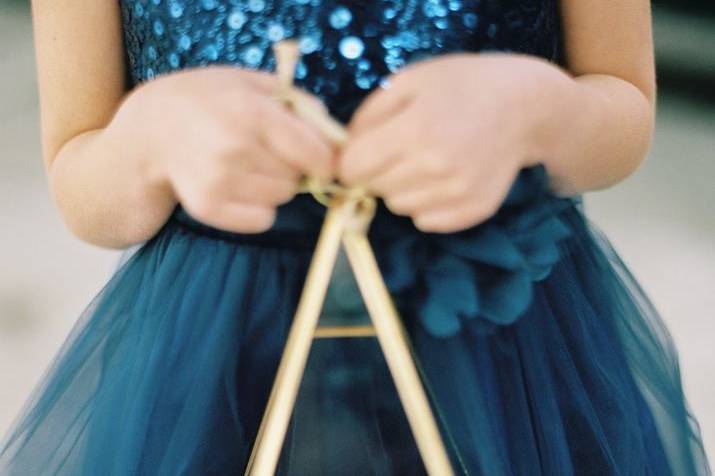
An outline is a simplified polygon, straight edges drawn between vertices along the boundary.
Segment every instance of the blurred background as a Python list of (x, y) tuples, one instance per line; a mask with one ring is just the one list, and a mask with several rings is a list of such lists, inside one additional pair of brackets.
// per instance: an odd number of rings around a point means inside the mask
[[(652, 152), (641, 168), (624, 182), (608, 190), (586, 195), (587, 214), (606, 234), (663, 315), (680, 350), (682, 375), (692, 408), (699, 419), (711, 461), (715, 457), (715, 1), (663, 0), (654, 2), (654, 26), (658, 66), (659, 94), (658, 124)], [(119, 253), (84, 244), (66, 230), (47, 190), (41, 159), (38, 108), (31, 21), (28, 4), (24, 1), (0, 0), (0, 437), (2, 436), (81, 312), (106, 281), (118, 263)]]

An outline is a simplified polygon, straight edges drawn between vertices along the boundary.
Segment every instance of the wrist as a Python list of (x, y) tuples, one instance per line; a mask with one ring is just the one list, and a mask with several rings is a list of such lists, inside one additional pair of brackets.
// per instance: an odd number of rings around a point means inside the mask
[(538, 57), (526, 57), (521, 78), (528, 78), (525, 87), (520, 88), (522, 104), (520, 110), (525, 112), (523, 118), (525, 147), (521, 166), (526, 167), (540, 164), (544, 166), (549, 177), (551, 190), (558, 195), (570, 195), (577, 192), (570, 189), (570, 180), (568, 176), (568, 162), (573, 155), (571, 144), (581, 141), (580, 135), (587, 129), (579, 121), (587, 115), (590, 102), (585, 99), (580, 86), (567, 71), (552, 63)]
[[(558, 144), (563, 132), (563, 112), (564, 96), (572, 95), (575, 91), (575, 84), (569, 74), (554, 64), (540, 57), (518, 53), (509, 53), (489, 52), (489, 53), (471, 53), (472, 66), (470, 74), (476, 84), (485, 84), (488, 91), (493, 89), (499, 98), (498, 106), (502, 115), (503, 127), (511, 130), (506, 131), (520, 143), (519, 165), (526, 167), (544, 162)], [(477, 90), (477, 95), (483, 93)]]
[(135, 128), (128, 130), (118, 121), (112, 121), (101, 133), (103, 144), (103, 150), (107, 150), (126, 161), (132, 175), (135, 179), (133, 185), (137, 196), (148, 204), (158, 202), (164, 204), (177, 201), (168, 176), (167, 164), (160, 154), (155, 150), (151, 136), (142, 131), (150, 131), (152, 128), (144, 128), (137, 122), (133, 122)]
[(517, 89), (520, 93), (519, 111), (521, 111), (521, 122), (523, 127), (524, 147), (523, 165), (528, 166), (547, 161), (558, 142), (562, 125), (560, 118), (562, 113), (560, 96), (568, 93), (570, 78), (556, 67), (538, 58), (526, 57), (523, 61), (522, 70), (519, 75), (519, 81), (523, 83)]

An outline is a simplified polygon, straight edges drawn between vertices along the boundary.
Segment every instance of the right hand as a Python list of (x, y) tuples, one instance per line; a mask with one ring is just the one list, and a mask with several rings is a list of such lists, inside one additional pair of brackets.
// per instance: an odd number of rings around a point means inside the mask
[[(311, 175), (327, 181), (334, 179), (334, 151), (328, 140), (314, 127), (299, 118), (272, 96), (279, 88), (276, 74), (227, 66), (212, 66), (187, 70), (161, 76), (135, 89), (125, 100), (115, 115), (111, 125), (116, 128), (133, 127), (145, 147), (149, 180), (169, 193), (198, 221), (217, 228), (240, 233), (265, 231), (273, 225), (277, 206), (294, 198), (302, 175)], [(304, 93), (308, 99), (325, 108), (314, 96)]]

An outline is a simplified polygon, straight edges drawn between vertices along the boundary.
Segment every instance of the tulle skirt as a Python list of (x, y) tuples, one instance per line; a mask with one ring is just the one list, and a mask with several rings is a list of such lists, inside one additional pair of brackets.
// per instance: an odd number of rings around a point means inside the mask
[[(241, 475), (248, 460), (316, 241), (303, 237), (285, 238), (281, 243), (240, 241), (189, 226), (172, 217), (158, 234), (125, 261), (84, 311), (17, 417), (0, 450), (0, 475)], [(696, 421), (689, 412), (681, 386), (676, 350), (662, 321), (610, 245), (575, 205), (561, 214), (572, 235), (559, 243), (560, 258), (547, 278), (535, 283), (530, 306), (518, 321), (486, 331), (476, 322), (468, 322), (454, 335), (440, 337), (426, 331), (405, 302), (396, 302), (413, 346), (414, 355), (456, 475), (710, 475)], [(426, 473), (381, 351), (374, 337), (318, 340), (314, 342), (280, 459), (278, 473), (296, 475), (409, 475)], [(342, 251), (320, 319), (361, 322), (368, 318)]]

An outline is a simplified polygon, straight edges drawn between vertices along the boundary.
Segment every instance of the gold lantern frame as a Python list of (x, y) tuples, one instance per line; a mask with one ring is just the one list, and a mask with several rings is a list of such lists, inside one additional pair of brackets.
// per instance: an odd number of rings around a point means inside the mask
[[(410, 350), (409, 340), (378, 267), (367, 233), (376, 209), (376, 199), (368, 194), (360, 187), (345, 187), (335, 183), (323, 184), (309, 177), (302, 182), (301, 191), (312, 193), (327, 209), (302, 292), (245, 474), (251, 476), (269, 476), (275, 473), (312, 344), (315, 338), (341, 338), (376, 337), (382, 350), (426, 470), (432, 476), (452, 476), (453, 472), (436, 422)], [(372, 325), (319, 326), (320, 314), (340, 247), (343, 246), (370, 318)], [(347, 135), (343, 127), (323, 111), (298, 96), (292, 84), (295, 65), (299, 55), (297, 44), (289, 40), (274, 44), (280, 87), (278, 98), (304, 119), (311, 121), (330, 137), (338, 147), (345, 142)]]

